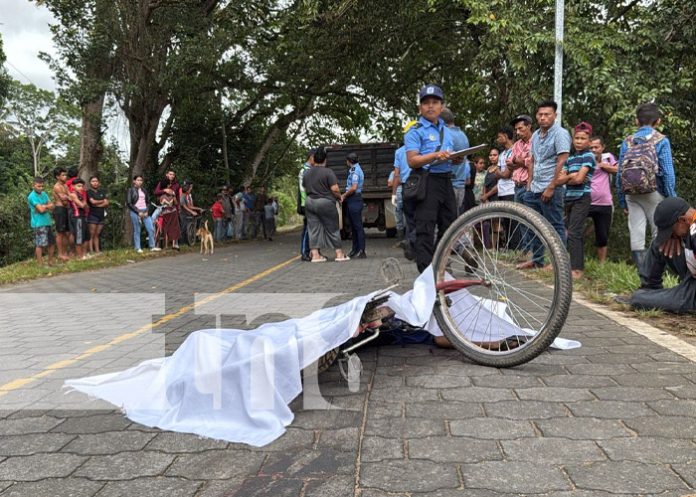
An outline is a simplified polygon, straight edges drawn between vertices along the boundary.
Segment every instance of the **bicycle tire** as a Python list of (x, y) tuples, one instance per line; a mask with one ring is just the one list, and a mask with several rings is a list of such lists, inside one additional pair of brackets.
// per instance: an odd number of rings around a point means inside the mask
[[(470, 279), (489, 277), (490, 287), (479, 287), (479, 294), (476, 301), (478, 306), (476, 321), (481, 313), (482, 297), (497, 306), (496, 302), (503, 302), (509, 311), (505, 321), (513, 321), (520, 331), (523, 327), (519, 321), (526, 320), (533, 335), (518, 335), (517, 345), (506, 340), (475, 340), (467, 338), (467, 332), (473, 337), (478, 323), (473, 324), (473, 331), (463, 331), (450, 311), (456, 307), (444, 291), (438, 291), (434, 313), (438, 324), (444, 335), (460, 353), (477, 364), (500, 368), (516, 366), (530, 361), (548, 349), (561, 330), (567, 317), (572, 297), (572, 283), (569, 256), (559, 236), (549, 222), (532, 209), (516, 203), (499, 201), (479, 206), (466, 212), (456, 220), (445, 233), (438, 244), (433, 260), (436, 284), (451, 278), (453, 253), (464, 262), (462, 272), (470, 273)], [(552, 270), (552, 298), (547, 298), (548, 286), (524, 274), (506, 260), (515, 252), (509, 249), (510, 241), (516, 233), (507, 232), (507, 247), (500, 247), (500, 232), (496, 232), (503, 219), (508, 219), (508, 226), (515, 225), (515, 232), (521, 226), (526, 225), (520, 231), (523, 240), (539, 242), (547, 250)], [(518, 294), (526, 306), (536, 305), (541, 310), (548, 308), (545, 320), (534, 317), (531, 312), (541, 312), (536, 309), (529, 311), (514, 303), (509, 296), (514, 293)], [(485, 239), (486, 224), (493, 227), (489, 233), (498, 235), (497, 246), (487, 249)], [(481, 242), (483, 257), (479, 256), (474, 235), (478, 233), (479, 226), (483, 236)], [(523, 290), (509, 283), (508, 278), (528, 286)], [(537, 321), (538, 329), (534, 329), (525, 313)], [(530, 285), (538, 294), (538, 300), (533, 299), (534, 293), (528, 289)], [(517, 318), (509, 318), (515, 309), (519, 313)], [(516, 248), (528, 249), (527, 245), (521, 246), (518, 241)], [(511, 273), (511, 266), (515, 268), (516, 273)], [(505, 254), (505, 258), (500, 259), (499, 254)], [(504, 269), (503, 273), (499, 272), (498, 266)], [(491, 269), (485, 266), (490, 262)]]
[(189, 246), (193, 246), (196, 242), (196, 230), (197, 232), (196, 224), (194, 219), (193, 219), (191, 220), (190, 220), (187, 226), (187, 241)]

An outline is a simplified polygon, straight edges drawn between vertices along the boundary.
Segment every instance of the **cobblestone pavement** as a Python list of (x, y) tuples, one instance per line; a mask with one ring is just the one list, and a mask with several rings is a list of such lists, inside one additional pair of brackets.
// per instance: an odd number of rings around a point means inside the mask
[[(547, 353), (527, 365), (503, 371), (469, 364), (454, 352), (422, 346), (384, 348), (361, 351), (364, 369), (360, 391), (351, 394), (335, 368), (320, 376), (322, 394), (340, 410), (303, 410), (301, 397), (294, 402), (295, 420), (281, 439), (260, 449), (152, 429), (132, 423), (108, 404), (87, 401), (81, 394), (60, 392), (63, 379), (122, 369), (175, 349), (189, 331), (217, 325), (241, 327), (281, 318), (272, 299), (250, 300), (236, 314), (219, 317), (192, 311), (195, 294), (234, 291), (233, 295), (253, 293), (323, 293), (335, 303), (380, 287), (379, 268), (383, 257), (399, 254), (385, 238), (368, 237), (368, 259), (341, 264), (309, 264), (294, 260), (252, 281), (247, 279), (289, 260), (295, 255), (297, 233), (268, 241), (221, 247), (214, 256), (183, 255), (124, 267), (63, 276), (0, 289), (0, 304), (4, 317), (0, 334), (0, 462), (0, 496), (141, 496), (406, 497), (500, 497), (525, 495), (562, 497), (655, 496), (676, 497), (696, 493), (696, 364), (575, 303), (562, 336), (580, 340), (584, 347), (572, 351)], [(410, 285), (416, 269), (406, 265)], [(60, 320), (55, 319), (56, 304), (63, 308)], [(151, 332), (146, 325), (153, 320), (158, 323)]]

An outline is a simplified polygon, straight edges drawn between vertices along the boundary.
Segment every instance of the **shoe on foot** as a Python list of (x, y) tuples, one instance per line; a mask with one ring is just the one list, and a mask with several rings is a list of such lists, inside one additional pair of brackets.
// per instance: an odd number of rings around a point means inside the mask
[(348, 255), (348, 257), (352, 258), (356, 256), (357, 254), (358, 256), (358, 251), (352, 250), (351, 251)]
[(152, 252), (158, 252), (162, 250), (160, 247), (154, 247), (149, 250)]
[(138, 249), (135, 251), (139, 254), (142, 254), (143, 252), (143, 250), (142, 249)]
[(615, 295), (613, 298), (614, 302), (623, 305), (627, 306), (631, 306), (631, 296), (629, 295)]
[(367, 257), (365, 251), (359, 251), (355, 257), (359, 259), (365, 259)]

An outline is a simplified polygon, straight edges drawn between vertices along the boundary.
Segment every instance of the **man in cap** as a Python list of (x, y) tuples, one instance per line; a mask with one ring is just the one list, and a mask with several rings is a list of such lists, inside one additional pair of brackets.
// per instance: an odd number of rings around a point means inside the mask
[[(452, 163), (449, 159), (453, 146), (450, 130), (440, 116), (444, 106), (444, 94), (441, 88), (435, 85), (428, 84), (419, 91), (419, 105), (420, 117), (417, 123), (404, 136), (408, 166), (412, 169), (427, 168), (429, 172), (425, 198), (415, 204), (416, 238), (415, 254), (418, 269), (421, 273), (431, 264), (435, 248), (435, 227), (438, 227), (438, 241), (457, 216), (457, 209), (452, 182)], [(430, 164), (438, 161), (434, 166)]]
[(349, 254), (349, 258), (366, 258), (365, 247), (365, 235), (362, 220), (362, 213), (364, 204), (362, 197), (362, 190), (364, 182), (364, 174), (359, 162), (358, 155), (352, 152), (346, 156), (346, 165), (349, 169), (347, 176), (346, 189), (345, 193), (341, 196), (341, 202), (345, 202), (350, 220), (352, 235), (352, 250)]
[[(642, 287), (634, 293), (627, 302), (634, 308), (649, 309), (659, 309), (675, 313), (696, 312), (696, 217), (696, 210), (680, 197), (668, 197), (660, 202), (654, 212), (654, 222), (657, 228), (657, 235), (653, 240), (642, 265), (637, 266)], [(675, 287), (666, 289), (662, 287), (662, 277), (667, 267), (679, 277), (680, 283)], [(627, 303), (618, 297), (617, 302)]]

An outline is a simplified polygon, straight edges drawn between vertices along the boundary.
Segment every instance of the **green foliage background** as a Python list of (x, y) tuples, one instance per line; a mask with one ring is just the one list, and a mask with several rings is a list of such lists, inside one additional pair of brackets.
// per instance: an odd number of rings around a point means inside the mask
[[(536, 102), (553, 94), (554, 0), (339, 0), (302, 0), (290, 3), (276, 0), (139, 2), (141, 9), (129, 0), (33, 0), (48, 7), (59, 22), (52, 28), (59, 55), (50, 61), (60, 85), (61, 98), (79, 107), (101, 95), (120, 106), (128, 120), (132, 149), (125, 162), (108, 143), (99, 167), (115, 201), (121, 201), (131, 173), (143, 172), (149, 188), (172, 166), (180, 179), (192, 179), (198, 204), (210, 205), (220, 185), (262, 184), (279, 193), (282, 223), (294, 213), (295, 177), (309, 145), (363, 141), (400, 141), (402, 124), (416, 115), (416, 92), (429, 81), (443, 86), (447, 100), (472, 143), (492, 143), (498, 128), (518, 113), (534, 114)], [(696, 2), (689, 0), (567, 0), (565, 17), (563, 125), (569, 128), (585, 119), (607, 140), (607, 150), (617, 154), (622, 139), (634, 129), (634, 109), (640, 102), (656, 101), (664, 111), (663, 130), (672, 140), (679, 194), (696, 205), (694, 118), (696, 105)], [(24, 137), (10, 134), (4, 124), (0, 139), (0, 194), (4, 247), (0, 246), (0, 264), (26, 256), (26, 228), (20, 221), (20, 197), (28, 193), (27, 176), (31, 174), (31, 160)], [(616, 211), (609, 256), (620, 258), (628, 256), (628, 233), (624, 215)], [(64, 135), (62, 149), (49, 150), (47, 163), (73, 165), (79, 160), (79, 141)], [(109, 241), (117, 244), (122, 229), (118, 216), (110, 218)], [(4, 105), (9, 83), (6, 73), (0, 70), (0, 104)], [(154, 136), (144, 126), (153, 115), (160, 126)], [(137, 158), (136, 150), (148, 151)]]

